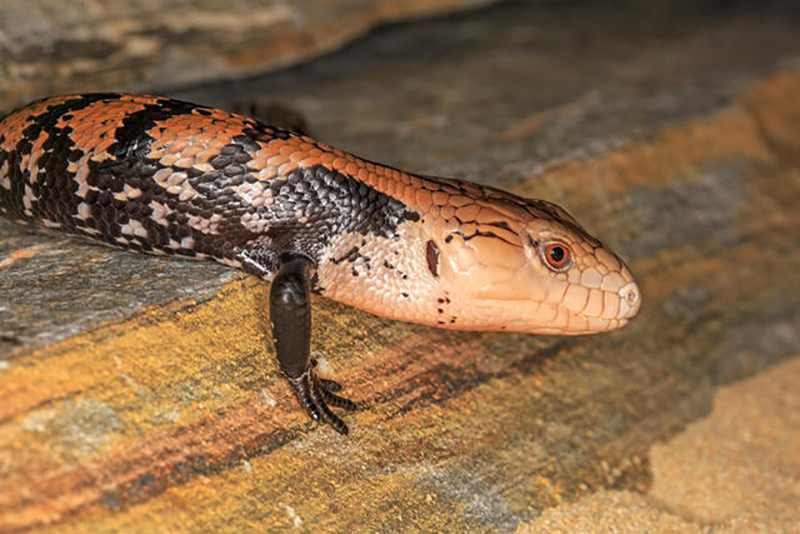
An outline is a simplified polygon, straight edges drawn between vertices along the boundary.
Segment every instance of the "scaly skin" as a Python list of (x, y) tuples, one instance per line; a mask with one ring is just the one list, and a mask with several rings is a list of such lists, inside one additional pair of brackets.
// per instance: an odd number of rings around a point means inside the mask
[(309, 413), (346, 433), (346, 426), (326, 406), (353, 406), (335, 393), (339, 385), (316, 378), (308, 353), (308, 334), (303, 324), (310, 316), (307, 294), (310, 290), (381, 316), (445, 328), (465, 330), (502, 330), (543, 334), (587, 334), (619, 328), (638, 312), (641, 294), (624, 262), (581, 228), (564, 210), (546, 201), (523, 199), (502, 191), (464, 181), (421, 176), (366, 161), (302, 135), (268, 126), (240, 115), (160, 97), (112, 94), (53, 96), (12, 113), (0, 123), (0, 213), (10, 219), (82, 235), (108, 244), (149, 253), (215, 260), (280, 283), (273, 287), (272, 314), (297, 315), (298, 321), (273, 321), (280, 364)]

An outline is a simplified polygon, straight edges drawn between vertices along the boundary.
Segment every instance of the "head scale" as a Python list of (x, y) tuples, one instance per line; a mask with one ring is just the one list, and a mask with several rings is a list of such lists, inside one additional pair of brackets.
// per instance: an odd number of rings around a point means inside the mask
[(615, 329), (625, 325), (639, 310), (641, 299), (640, 292), (630, 271), (621, 259), (599, 241), (591, 236), (564, 209), (545, 201), (523, 199), (498, 191), (495, 197), (477, 200), (473, 220), (462, 221), (455, 230), (449, 229), (439, 242), (439, 282), (461, 310), (459, 323), (453, 327), (553, 334), (587, 334)]

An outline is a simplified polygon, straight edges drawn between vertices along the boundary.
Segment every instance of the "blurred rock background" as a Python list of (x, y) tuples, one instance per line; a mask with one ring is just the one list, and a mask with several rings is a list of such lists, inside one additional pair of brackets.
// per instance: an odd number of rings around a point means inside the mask
[(448, 332), (382, 320), (323, 299), (315, 299), (314, 348), (365, 410), (345, 416), (353, 431), (347, 439), (308, 421), (284, 387), (262, 326), (267, 319), (265, 285), (219, 265), (144, 257), (0, 222), (0, 532), (347, 532), (351, 531), (540, 532), (603, 531), (700, 532), (798, 531), (797, 390), (800, 320), (800, 18), (796, 2), (782, 1), (328, 1), (9, 1), (0, 4), (0, 110), (49, 93), (95, 90), (153, 91), (230, 109), (272, 114), (278, 104), (319, 138), (372, 160), (421, 172), (465, 178), (560, 203), (628, 260), (644, 291), (641, 316), (619, 333), (580, 338)]
[(114, 88), (130, 91), (161, 89), (258, 73), (268, 69), (294, 64), (340, 47), (382, 24), (455, 12), (491, 4), (492, 0), (127, 0), (27, 1), (11, 0), (0, 4), (0, 103), (30, 100), (35, 95)]

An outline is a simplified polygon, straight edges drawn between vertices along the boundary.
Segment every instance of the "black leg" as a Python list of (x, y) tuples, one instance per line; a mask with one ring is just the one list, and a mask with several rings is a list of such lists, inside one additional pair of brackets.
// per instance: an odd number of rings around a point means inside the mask
[(270, 313), (273, 337), (280, 366), (294, 390), (301, 404), (313, 419), (329, 424), (340, 433), (347, 434), (348, 429), (345, 423), (331, 411), (328, 405), (350, 409), (354, 409), (356, 405), (351, 401), (335, 394), (342, 386), (331, 380), (317, 378), (315, 370), (315, 361), (310, 360), (311, 318), (310, 293), (310, 278), (311, 262), (305, 258), (295, 257), (284, 262), (272, 283), (270, 294)]

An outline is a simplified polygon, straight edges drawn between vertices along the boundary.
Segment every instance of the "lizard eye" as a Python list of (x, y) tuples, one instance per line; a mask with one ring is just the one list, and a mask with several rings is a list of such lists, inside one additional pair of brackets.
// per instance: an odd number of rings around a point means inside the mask
[(558, 242), (544, 245), (542, 255), (547, 266), (556, 271), (562, 271), (569, 264), (571, 255), (568, 246)]

